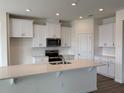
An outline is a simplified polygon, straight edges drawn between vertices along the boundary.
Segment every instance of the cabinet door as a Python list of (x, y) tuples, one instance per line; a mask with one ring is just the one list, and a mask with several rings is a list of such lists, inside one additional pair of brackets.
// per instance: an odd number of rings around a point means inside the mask
[(99, 73), (107, 76), (108, 74), (108, 64), (107, 64), (103, 66), (100, 66), (98, 69)]
[(113, 78), (114, 78), (115, 74), (115, 64), (110, 62), (109, 65), (108, 71), (108, 75)]
[(34, 25), (34, 32), (33, 45), (31, 46), (36, 47), (46, 47), (46, 26), (42, 25)]
[(106, 24), (99, 26), (99, 47), (113, 47), (114, 45), (114, 23), (108, 23), (110, 24)]
[(46, 28), (47, 30), (46, 25), (40, 25), (39, 29), (38, 33), (39, 31), (39, 41), (40, 45), (39, 43), (40, 47), (46, 47), (46, 30), (47, 32)]
[(101, 57), (101, 59), (100, 57), (98, 62), (101, 62), (105, 64), (104, 66), (99, 66), (97, 69), (98, 73), (106, 76), (108, 75), (108, 59), (104, 58)]
[(106, 24), (105, 27), (105, 37), (103, 38), (107, 38), (103, 40), (106, 40), (104, 42), (106, 43), (106, 47), (113, 47), (113, 37), (114, 29), (112, 28), (114, 28), (112, 23), (108, 24)]
[(10, 35), (12, 36), (10, 37), (21, 37), (22, 35), (22, 21), (19, 19), (10, 19), (10, 30), (11, 28), (10, 32), (11, 31)]
[(31, 20), (17, 19), (11, 19), (11, 24), (10, 22), (11, 28), (10, 26), (11, 30), (11, 37), (33, 37), (33, 21)]
[(103, 24), (102, 26), (99, 26), (99, 47), (103, 47), (105, 42), (104, 40), (105, 36), (104, 38), (105, 35), (104, 28)]
[(39, 56), (37, 57), (33, 57), (33, 64), (41, 64), (48, 63), (48, 57), (43, 56)]
[(39, 25), (34, 25), (34, 35), (33, 40), (32, 47), (39, 47), (39, 32), (40, 28), (39, 30)]
[(31, 20), (22, 20), (22, 37), (33, 37), (33, 21)]
[(66, 61), (70, 61), (75, 59), (74, 56), (75, 55), (63, 55), (63, 56), (65, 60)]
[(47, 33), (47, 38), (60, 38), (60, 23), (47, 23), (47, 30), (48, 28)]
[(61, 34), (62, 42), (62, 47), (70, 47), (71, 45), (71, 28), (69, 27), (62, 27), (62, 33), (61, 31), (62, 36)]

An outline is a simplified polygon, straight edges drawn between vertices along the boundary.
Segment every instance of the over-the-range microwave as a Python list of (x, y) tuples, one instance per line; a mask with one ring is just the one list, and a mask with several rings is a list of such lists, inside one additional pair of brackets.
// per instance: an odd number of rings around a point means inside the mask
[(48, 38), (46, 39), (47, 43), (46, 41), (47, 47), (60, 47), (61, 45), (61, 39), (59, 38)]

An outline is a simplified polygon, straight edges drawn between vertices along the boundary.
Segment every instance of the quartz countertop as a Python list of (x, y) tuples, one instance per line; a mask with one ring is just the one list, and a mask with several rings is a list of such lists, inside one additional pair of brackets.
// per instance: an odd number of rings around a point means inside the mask
[(98, 66), (105, 65), (100, 63), (99, 63), (89, 60), (75, 60), (71, 61), (73, 63), (71, 64), (62, 64), (56, 65), (46, 64), (48, 63), (44, 64), (30, 64), (20, 65), (16, 65), (4, 67), (0, 67), (0, 80), (6, 79), (17, 78), (27, 76), (41, 74), (45, 73), (56, 72), (70, 70), (78, 69), (83, 68), (97, 67)]

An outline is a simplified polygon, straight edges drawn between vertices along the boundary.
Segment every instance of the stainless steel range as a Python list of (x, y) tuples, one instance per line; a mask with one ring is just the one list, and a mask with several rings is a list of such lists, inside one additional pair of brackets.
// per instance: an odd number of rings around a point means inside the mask
[[(45, 56), (48, 56), (49, 58), (49, 63), (54, 64), (52, 63), (56, 64), (55, 63), (59, 64), (61, 61), (62, 63), (62, 55), (59, 55), (59, 50), (46, 50), (45, 52)], [(59, 63), (57, 63), (58, 61)]]
[(45, 52), (45, 56), (48, 56), (49, 58), (49, 63), (53, 65), (60, 64), (70, 64), (70, 62), (65, 62), (64, 57), (61, 55), (59, 55), (59, 50), (46, 50)]

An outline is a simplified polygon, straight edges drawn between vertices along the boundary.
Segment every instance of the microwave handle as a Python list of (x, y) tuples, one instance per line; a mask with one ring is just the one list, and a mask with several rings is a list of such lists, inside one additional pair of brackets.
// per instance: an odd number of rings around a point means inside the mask
[(60, 40), (58, 40), (58, 44), (60, 45)]

